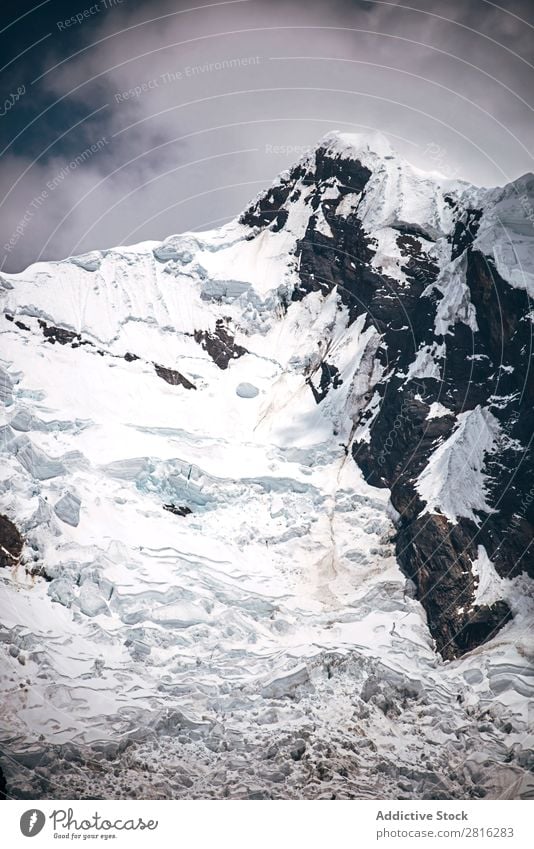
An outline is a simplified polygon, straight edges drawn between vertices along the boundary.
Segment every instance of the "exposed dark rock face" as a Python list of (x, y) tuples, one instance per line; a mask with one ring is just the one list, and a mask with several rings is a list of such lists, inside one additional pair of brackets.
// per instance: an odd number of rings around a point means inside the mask
[(450, 239), (451, 243), (451, 259), (455, 259), (461, 255), (465, 249), (471, 245), (478, 231), (479, 224), (482, 214), (482, 210), (476, 209), (467, 209), (457, 220), (453, 233)]
[[(489, 606), (472, 604), (476, 587), (470, 566), (477, 554), (475, 542), (478, 528), (466, 519), (452, 526), (444, 516), (434, 515), (410, 518), (416, 511), (410, 508), (402, 516), (397, 542), (397, 556), (402, 569), (414, 582), (420, 599), (426, 610), (431, 631), (436, 641), (437, 648), (445, 658), (452, 658), (467, 651), (488, 640), (512, 617), (507, 602), (499, 601)], [(416, 498), (413, 503), (422, 509), (422, 505)]]
[(332, 155), (329, 151), (319, 147), (315, 153), (314, 173), (316, 182), (322, 183), (335, 176), (341, 185), (342, 194), (350, 192), (363, 192), (372, 172), (358, 160), (342, 158), (336, 155)]
[[(52, 344), (69, 345), (73, 348), (77, 348), (84, 345), (95, 347), (92, 341), (82, 338), (81, 334), (49, 324), (44, 319), (38, 319), (38, 325), (46, 340)], [(31, 327), (7, 313), (4, 313), (6, 319), (15, 324), (16, 327), (26, 332), (32, 332)], [(99, 350), (98, 353), (104, 353)]]
[[(17, 528), (15, 524), (5, 516), (0, 513), (0, 568), (4, 568), (16, 566), (20, 561), (24, 546), (24, 538)], [(46, 573), (45, 566), (41, 563), (26, 563), (24, 568), (27, 575), (34, 577), (41, 577), (48, 582), (53, 579)]]
[(489, 391), (497, 402), (492, 410), (502, 426), (507, 438), (498, 455), (489, 461), (491, 502), (498, 511), (482, 524), (480, 538), (500, 574), (505, 577), (516, 575), (523, 571), (534, 577), (534, 370), (532, 358), (533, 339), (530, 323), (526, 315), (533, 308), (526, 292), (513, 288), (501, 278), (491, 262), (478, 252), (469, 250), (468, 254), (467, 279), (473, 303), (476, 308), (479, 331), (476, 335), (483, 339), (491, 373), (488, 379)]
[(157, 375), (171, 385), (180, 385), (187, 389), (192, 389), (196, 390), (196, 386), (178, 371), (168, 368), (167, 368), (155, 363), (154, 365)]
[[(366, 310), (366, 305), (373, 297), (373, 292), (382, 282), (380, 275), (369, 266), (374, 253), (372, 243), (362, 226), (356, 211), (348, 215), (337, 215), (336, 209), (345, 194), (356, 192), (362, 194), (372, 172), (358, 162), (333, 158), (317, 150), (314, 174), (307, 175), (308, 183), (320, 185), (320, 181), (335, 176), (341, 181), (340, 198), (334, 201), (324, 201), (321, 206), (323, 214), (334, 235), (333, 239), (317, 230), (317, 216), (310, 217), (305, 237), (297, 244), (297, 253), (300, 259), (299, 268), (300, 285), (293, 290), (292, 301), (300, 300), (312, 291), (320, 291), (326, 295), (337, 286), (342, 302), (348, 306), (353, 319)], [(321, 199), (321, 193), (319, 188), (308, 200), (312, 209), (318, 209)]]
[[(371, 174), (370, 170), (357, 161), (344, 159), (329, 154), (323, 149), (317, 149), (314, 160), (307, 165), (299, 163), (290, 170), (289, 174), (258, 197), (241, 215), (239, 221), (246, 225), (262, 229), (269, 225), (275, 233), (283, 227), (288, 217), (287, 203), (298, 199), (302, 190), (295, 185), (299, 182), (304, 185), (319, 185), (332, 178), (337, 178), (342, 184), (341, 190), (344, 195), (350, 192), (362, 192)], [(317, 209), (321, 198), (317, 193), (310, 201), (311, 209)]]
[(181, 505), (177, 505), (170, 503), (172, 504), (165, 504), (164, 509), (172, 513), (181, 517), (184, 517), (192, 513), (192, 510), (187, 506)]
[(20, 320), (15, 320), (14, 316), (11, 315), (6, 313), (5, 316), (6, 320), (13, 323), (20, 329), (26, 331), (30, 331), (30, 328)]
[(412, 284), (416, 284), (418, 281), (422, 282), (425, 286), (430, 282), (435, 280), (439, 272), (439, 267), (431, 260), (423, 249), (421, 241), (415, 233), (411, 233), (403, 232), (397, 239), (397, 244), (401, 252), (407, 259), (406, 264), (402, 265), (401, 269)]
[(7, 800), (7, 784), (5, 776), (0, 766), (0, 800)]
[(260, 198), (243, 212), (239, 219), (240, 223), (253, 227), (261, 227), (273, 224), (273, 229), (277, 230), (281, 228), (287, 219), (288, 213), (283, 207), (284, 203), (288, 200), (294, 188), (294, 184), (302, 172), (297, 167), (291, 171), (290, 179), (285, 183), (273, 187), (267, 192), (262, 194)]
[(335, 389), (342, 385), (343, 381), (340, 376), (338, 368), (325, 360), (320, 364), (320, 375), (319, 386), (317, 387), (313, 377), (308, 377), (307, 382), (310, 387), (316, 402), (318, 405), (326, 396), (330, 388)]
[(70, 344), (73, 348), (83, 344), (90, 344), (92, 343), (82, 341), (81, 335), (72, 331), (46, 324), (48, 323), (41, 319), (40, 318), (39, 324), (45, 338), (52, 344), (58, 343), (62, 345)]
[(22, 536), (14, 524), (5, 516), (0, 513), (0, 567), (7, 567), (15, 565), (18, 562), (22, 552), (24, 541)]
[[(369, 441), (354, 444), (353, 455), (371, 484), (391, 488), (391, 502), (400, 515), (396, 551), (401, 568), (414, 582), (438, 649), (446, 659), (455, 657), (490, 639), (512, 616), (505, 600), (488, 605), (475, 605), (476, 580), (471, 567), (482, 544), (501, 576), (513, 576), (525, 570), (534, 575), (534, 463), (531, 444), (534, 429), (534, 385), (530, 360), (532, 348), (531, 323), (526, 317), (531, 308), (526, 293), (510, 286), (498, 274), (490, 261), (473, 247), (482, 213), (479, 209), (462, 209), (449, 197), (456, 218), (450, 236), (450, 261), (464, 256), (469, 297), (476, 312), (477, 331), (464, 323), (453, 324), (446, 335), (436, 334), (435, 320), (442, 293), (434, 287), (440, 268), (429, 253), (434, 238), (421, 227), (399, 224), (397, 246), (407, 262), (401, 267), (410, 285), (403, 284), (370, 266), (376, 249), (355, 207), (350, 215), (335, 212), (345, 190), (335, 200), (320, 201), (320, 182), (332, 175), (364, 196), (370, 172), (357, 162), (318, 153), (313, 174), (305, 177), (319, 187), (309, 203), (316, 210), (319, 204), (333, 236), (317, 231), (317, 216), (311, 215), (305, 237), (298, 245), (300, 282), (291, 295), (297, 301), (318, 290), (326, 295), (336, 287), (341, 301), (348, 306), (351, 321), (363, 313), (382, 338), (377, 355), (385, 370), (385, 378), (377, 387), (381, 400)], [(478, 406), (490, 406), (506, 437), (495, 456), (486, 460), (488, 502), (497, 512), (477, 516), (477, 522), (462, 517), (454, 524), (438, 513), (425, 513), (414, 483), (438, 445), (453, 434), (457, 415)], [(439, 377), (407, 378), (408, 370), (421, 346), (444, 346)], [(322, 362), (320, 379), (307, 379), (318, 404), (338, 378), (335, 362)], [(451, 412), (428, 420), (429, 406), (437, 400)], [(275, 220), (273, 203), (270, 220)]]
[(235, 338), (229, 330), (227, 325), (221, 318), (216, 321), (215, 332), (205, 331), (194, 331), (194, 338), (210, 356), (217, 366), (223, 370), (227, 369), (230, 360), (238, 358), (247, 353), (247, 349), (235, 342)]
[(465, 619), (459, 632), (455, 634), (455, 644), (459, 653), (466, 652), (479, 645), (484, 643), (493, 638), (512, 617), (509, 605), (503, 600), (499, 600), (490, 605), (475, 606)]

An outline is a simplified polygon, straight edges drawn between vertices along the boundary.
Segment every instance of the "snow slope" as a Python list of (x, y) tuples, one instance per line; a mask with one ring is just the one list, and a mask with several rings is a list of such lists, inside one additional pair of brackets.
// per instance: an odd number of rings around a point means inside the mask
[(417, 489), (426, 506), (425, 511), (430, 511), (436, 508), (445, 514), (450, 521), (455, 522), (459, 515), (478, 521), (474, 511), (491, 512), (485, 497), (485, 485), (483, 471), (485, 457), (489, 452), (494, 451), (499, 433), (499, 423), (489, 410), (478, 407), (459, 415), (457, 427), (449, 438), (436, 449), (418, 480)]

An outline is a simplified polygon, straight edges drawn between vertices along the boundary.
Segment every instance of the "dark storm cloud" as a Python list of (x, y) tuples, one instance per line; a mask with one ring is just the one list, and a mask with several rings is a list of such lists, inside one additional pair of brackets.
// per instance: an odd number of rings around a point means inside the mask
[(530, 141), (532, 121), (532, 27), (528, 2), (507, 3), (506, 9), (482, 0), (447, 2), (285, 2), (281, 0), (237, 0), (225, 3), (136, 2), (132, 0), (65, 3), (49, 0), (11, 26), (9, 24), (32, 7), (15, 4), (3, 11), (3, 87), (7, 105), (0, 118), (1, 148), (6, 148), (0, 164), (3, 269), (15, 271), (38, 258), (57, 258), (87, 249), (167, 235), (182, 230), (213, 226), (229, 218), (305, 148), (330, 129), (384, 131), (402, 154), (420, 167), (487, 184), (502, 183), (532, 168)]

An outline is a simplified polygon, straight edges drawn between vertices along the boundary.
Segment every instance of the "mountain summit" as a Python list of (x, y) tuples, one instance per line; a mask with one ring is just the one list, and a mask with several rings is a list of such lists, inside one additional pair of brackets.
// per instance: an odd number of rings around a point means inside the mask
[[(533, 792), (521, 739), (533, 704), (530, 680), (533, 556), (533, 385), (531, 364), (534, 273), (534, 177), (530, 174), (502, 188), (483, 189), (418, 170), (398, 157), (384, 137), (332, 133), (251, 202), (238, 219), (221, 228), (35, 264), (21, 274), (0, 276), (2, 351), (0, 374), (4, 471), (0, 486), (0, 522), (4, 712), (0, 731), (10, 795), (45, 796), (59, 779), (67, 798), (94, 796), (292, 798), (464, 798)], [(120, 781), (90, 765), (104, 755), (120, 769)]]

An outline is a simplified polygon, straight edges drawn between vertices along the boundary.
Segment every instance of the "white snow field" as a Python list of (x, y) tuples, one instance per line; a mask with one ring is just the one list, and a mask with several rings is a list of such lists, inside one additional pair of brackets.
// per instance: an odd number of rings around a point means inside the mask
[[(14, 520), (27, 542), (19, 566), (0, 570), (3, 709), (0, 724), (4, 771), (18, 796), (61, 798), (411, 798), (532, 797), (531, 753), (534, 686), (530, 583), (495, 578), (484, 549), (475, 565), (487, 596), (498, 579), (516, 616), (493, 641), (448, 664), (434, 651), (423, 608), (397, 565), (394, 552), (395, 517), (387, 490), (368, 486), (347, 450), (352, 440), (366, 438), (353, 424), (381, 374), (374, 355), (380, 339), (358, 319), (352, 326), (336, 294), (315, 292), (283, 309), (297, 279), (293, 251), (309, 219), (304, 189), (280, 232), (256, 232), (235, 222), (217, 231), (182, 236), (32, 266), (23, 274), (1, 276), (2, 462), (0, 512)], [(341, 154), (379, 159), (393, 188), (368, 201), (382, 265), (400, 267), (387, 231), (394, 219), (429, 222), (438, 238), (446, 232), (448, 208), (438, 208), (428, 185), (441, 185), (438, 177), (420, 174), (369, 139), (331, 136)], [(461, 420), (452, 439), (472, 459), (464, 467), (465, 488), (452, 497), (447, 443), (436, 452), (419, 483), (429, 510), (444, 504), (446, 515), (470, 515), (474, 506), (485, 508), (482, 463), (495, 435), (490, 412), (479, 410)], [(216, 332), (219, 319), (247, 352), (220, 368), (194, 335), (196, 330)], [(326, 349), (335, 352), (343, 382), (317, 405), (308, 384)], [(43, 331), (54, 326), (79, 335), (77, 347), (48, 339)], [(193, 388), (165, 381), (153, 365), (178, 372)], [(462, 281), (446, 303), (467, 315)], [(471, 441), (483, 425), (486, 443)], [(458, 277), (444, 270), (443, 288)], [(164, 505), (191, 510), (181, 516)], [(33, 566), (53, 580), (30, 574)]]

